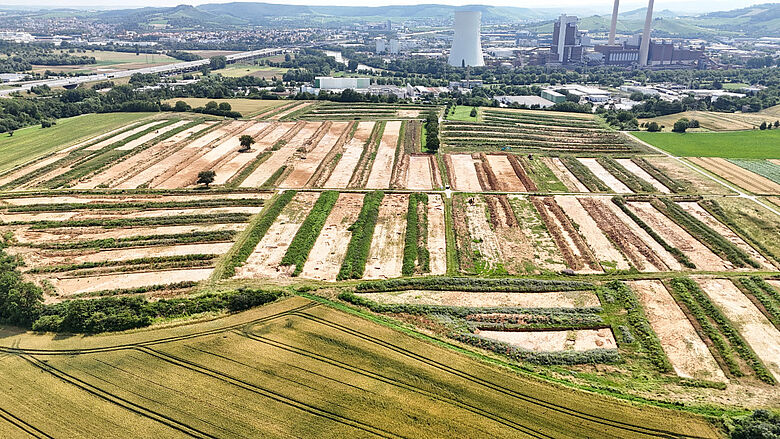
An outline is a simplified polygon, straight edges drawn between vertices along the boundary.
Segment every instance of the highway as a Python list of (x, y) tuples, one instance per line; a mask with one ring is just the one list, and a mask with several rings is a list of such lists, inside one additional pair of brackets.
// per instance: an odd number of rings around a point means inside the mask
[[(148, 74), (146, 73), (167, 74), (198, 70), (203, 66), (209, 64), (209, 59), (203, 59), (194, 61), (185, 62), (128, 70), (73, 77), (58, 79), (51, 79), (27, 82), (17, 87), (0, 90), (0, 96), (7, 96), (12, 93), (17, 92), (24, 92), (34, 86), (38, 86), (46, 84), (50, 87), (58, 87), (71, 86), (91, 82), (107, 80), (132, 76), (137, 73)], [(276, 48), (243, 52), (226, 55), (227, 63), (233, 63), (237, 61), (267, 56), (282, 52), (283, 49)]]

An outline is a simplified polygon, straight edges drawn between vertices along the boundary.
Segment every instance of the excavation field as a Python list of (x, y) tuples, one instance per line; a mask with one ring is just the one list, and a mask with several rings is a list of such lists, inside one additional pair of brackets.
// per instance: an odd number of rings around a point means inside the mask
[(582, 351), (588, 351), (596, 349), (613, 349), (616, 345), (614, 337), (609, 329), (600, 329), (596, 330), (552, 331), (480, 331), (479, 334), (484, 337), (504, 342), (533, 352), (554, 352), (567, 350)]
[(476, 307), (557, 308), (564, 308), (598, 307), (601, 303), (593, 292), (579, 291), (538, 293), (479, 293), (455, 291), (437, 291), (411, 290), (409, 291), (374, 293), (362, 294), (366, 298), (382, 303), (395, 303), (429, 305)]

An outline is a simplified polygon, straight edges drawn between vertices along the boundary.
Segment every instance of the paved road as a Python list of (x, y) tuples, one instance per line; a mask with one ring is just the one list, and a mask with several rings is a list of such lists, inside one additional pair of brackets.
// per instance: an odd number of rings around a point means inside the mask
[[(60, 79), (52, 79), (29, 82), (15, 88), (0, 90), (0, 97), (7, 96), (12, 93), (17, 91), (24, 92), (34, 86), (47, 85), (51, 87), (57, 87), (118, 78), (128, 77), (136, 73), (156, 73), (161, 74), (197, 70), (201, 67), (209, 64), (209, 59), (196, 60), (198, 61), (182, 62), (158, 66), (98, 74)], [(234, 62), (240, 60), (268, 56), (283, 49), (273, 48), (237, 53), (226, 55), (228, 62)]]

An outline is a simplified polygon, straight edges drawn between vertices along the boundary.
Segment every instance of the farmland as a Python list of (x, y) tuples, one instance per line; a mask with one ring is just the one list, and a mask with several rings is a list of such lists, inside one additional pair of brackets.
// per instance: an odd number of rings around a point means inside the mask
[(659, 133), (639, 132), (633, 133), (637, 138), (673, 154), (677, 156), (735, 158), (751, 159), (780, 158), (780, 152), (776, 146), (780, 141), (780, 131), (764, 131), (752, 130), (750, 131), (738, 131), (718, 133)]
[[(772, 201), (776, 163), (770, 159), (678, 158), (657, 155), (591, 115), (482, 108), (474, 119), (469, 106), (442, 122), (441, 148), (436, 155), (422, 152), (423, 115), (439, 107), (427, 105), (231, 100), (243, 118), (219, 119), (196, 113), (114, 114), (58, 144), (48, 137), (48, 127), (4, 138), (10, 151), (25, 150), (0, 170), (0, 254), (20, 276), (42, 290), (44, 307), (27, 328), (100, 332), (120, 312), (128, 333), (70, 338), (9, 330), (4, 340), (7, 379), (22, 381), (25, 391), (51, 399), (53, 410), (15, 402), (2, 407), (15, 424), (80, 435), (94, 420), (68, 425), (64, 416), (94, 405), (95, 419), (114, 418), (112, 427), (147, 434), (245, 437), (259, 432), (268, 436), (363, 435), (579, 437), (597, 431), (616, 437), (719, 437), (716, 419), (749, 408), (777, 406), (780, 251), (780, 216), (687, 164), (718, 165), (710, 171)], [(94, 319), (73, 319), (66, 310), (106, 306)], [(630, 430), (610, 412), (632, 412)]]

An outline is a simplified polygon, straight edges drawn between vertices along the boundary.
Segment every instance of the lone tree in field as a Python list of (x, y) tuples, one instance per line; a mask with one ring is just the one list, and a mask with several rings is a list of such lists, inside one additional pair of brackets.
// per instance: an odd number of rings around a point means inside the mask
[(216, 174), (213, 170), (203, 171), (199, 172), (197, 182), (199, 184), (203, 184), (208, 188), (210, 184), (214, 182)]
[(474, 106), (470, 112), (470, 117), (474, 118), (477, 117), (478, 112), (476, 106), (475, 108)]
[(647, 131), (650, 132), (657, 132), (661, 131), (661, 128), (658, 123), (653, 121), (648, 124), (647, 125)]
[(239, 136), (239, 141), (241, 146), (239, 150), (239, 152), (246, 152), (250, 150), (251, 145), (255, 143), (255, 141), (253, 137), (247, 134)]
[(673, 126), (672, 131), (678, 133), (684, 133), (689, 127), (689, 120), (685, 118), (682, 118), (675, 122)]

